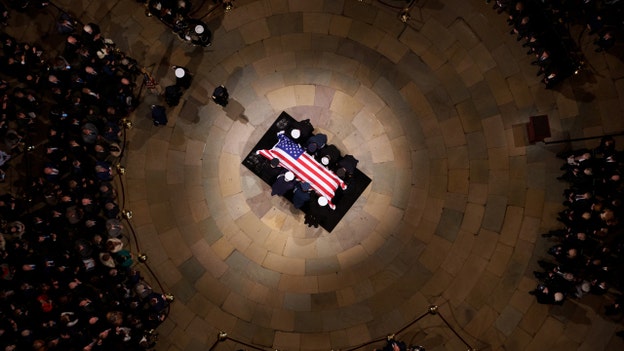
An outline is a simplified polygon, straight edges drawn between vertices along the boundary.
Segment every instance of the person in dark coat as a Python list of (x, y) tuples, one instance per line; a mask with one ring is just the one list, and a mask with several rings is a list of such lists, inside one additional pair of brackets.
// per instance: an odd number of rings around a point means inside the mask
[(227, 106), (229, 98), (229, 94), (227, 89), (224, 85), (220, 85), (214, 89), (213, 93), (211, 97), (214, 102), (219, 105), (223, 107)]
[(329, 144), (317, 151), (316, 156), (317, 161), (318, 161), (326, 167), (330, 169), (334, 169), (337, 163), (341, 156), (339, 149), (334, 145)]
[(192, 77), (191, 73), (186, 68), (179, 66), (173, 66), (174, 71), (176, 79), (176, 81), (175, 85), (176, 85), (184, 89), (188, 89), (191, 85)]
[(346, 181), (352, 177), (359, 161), (351, 155), (346, 155), (337, 162), (337, 167), (335, 171), (336, 175), (342, 179)]
[(273, 182), (271, 196), (278, 195), (282, 196), (295, 187), (294, 176), (293, 172), (286, 172), (286, 173), (278, 175), (276, 180), (274, 183)]
[(308, 203), (307, 211), (304, 219), (304, 223), (310, 227), (318, 228), (322, 219), (326, 215), (327, 207), (328, 202), (327, 199), (312, 192), (310, 201)]
[(309, 154), (313, 155), (319, 150), (326, 146), (327, 140), (328, 140), (327, 135), (320, 133), (313, 135), (307, 139), (306, 144), (306, 149)]
[(286, 130), (286, 134), (291, 138), (297, 142), (302, 145), (306, 145), (307, 139), (312, 135), (314, 128), (309, 119), (306, 119), (301, 121), (296, 121), (290, 124)]
[(278, 175), (286, 173), (286, 169), (280, 166), (280, 160), (277, 158), (272, 158), (267, 164), (269, 165), (263, 167), (263, 173), (268, 180), (270, 184), (273, 184), (276, 180)]
[(294, 207), (298, 209), (302, 208), (311, 198), (311, 193), (310, 195), (311, 188), (310, 184), (306, 182), (298, 182), (294, 188), (293, 199), (292, 199)]
[(165, 108), (164, 106), (157, 105), (151, 105), (153, 124), (156, 126), (162, 125), (166, 125), (168, 121)]

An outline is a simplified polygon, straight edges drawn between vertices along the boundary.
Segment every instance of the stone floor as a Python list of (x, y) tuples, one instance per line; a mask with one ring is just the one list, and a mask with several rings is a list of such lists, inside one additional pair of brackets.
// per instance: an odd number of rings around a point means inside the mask
[[(215, 33), (212, 48), (192, 48), (174, 37), (156, 18), (145, 17), (142, 5), (134, 1), (59, 0), (55, 4), (68, 8), (84, 22), (95, 21), (119, 47), (143, 63), (166, 86), (174, 80), (170, 65), (184, 65), (194, 73), (194, 83), (179, 106), (169, 109), (170, 123), (165, 127), (153, 127), (147, 106), (162, 100), (148, 93), (133, 120), (126, 163), (126, 208), (131, 209), (140, 247), (166, 291), (176, 295), (168, 320), (162, 325), (157, 350), (182, 351), (208, 350), (217, 340), (218, 330), (247, 343), (274, 350), (330, 350), (350, 348), (401, 329), (433, 305), (471, 346), (482, 350), (623, 350), (624, 342), (613, 333), (623, 327), (601, 315), (605, 300), (592, 298), (567, 302), (561, 307), (539, 306), (528, 293), (537, 284), (531, 273), (550, 244), (538, 235), (559, 226), (554, 218), (561, 207), (560, 163), (554, 154), (566, 147), (596, 146), (596, 140), (580, 144), (528, 144), (525, 128), (529, 116), (547, 114), (554, 140), (624, 131), (624, 64), (611, 54), (595, 53), (588, 35), (579, 35), (589, 68), (554, 90), (545, 90), (519, 43), (509, 36), (505, 20), (481, 0), (416, 0), (407, 26), (398, 19), (399, 0), (238, 0), (232, 12), (211, 11), (212, 1), (196, 1), (195, 16), (207, 20)], [(360, 160), (360, 168), (373, 179), (371, 185), (332, 233), (305, 227), (302, 216), (286, 201), (270, 196), (269, 188), (239, 163), (282, 110), (300, 119), (308, 118), (331, 142)], [(414, 324), (399, 336), (434, 350), (465, 350), (463, 343), (434, 315)], [(221, 83), (229, 88), (232, 100), (226, 109), (210, 102), (210, 92)], [(249, 349), (231, 341), (216, 344), (216, 350)], [(34, 32), (42, 22), (35, 20), (16, 24)]]

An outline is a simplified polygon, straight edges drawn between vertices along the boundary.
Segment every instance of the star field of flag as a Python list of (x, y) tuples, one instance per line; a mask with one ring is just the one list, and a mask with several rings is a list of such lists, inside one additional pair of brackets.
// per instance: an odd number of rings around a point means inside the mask
[(299, 158), (305, 151), (302, 147), (293, 141), (284, 134), (283, 133), (278, 135), (278, 143), (274, 146), (284, 151), (295, 160)]

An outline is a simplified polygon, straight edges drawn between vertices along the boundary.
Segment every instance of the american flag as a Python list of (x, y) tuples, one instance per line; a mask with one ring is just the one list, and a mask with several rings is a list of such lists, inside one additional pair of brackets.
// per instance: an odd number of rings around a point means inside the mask
[(343, 190), (347, 187), (343, 180), (327, 169), (319, 163), (311, 156), (306, 153), (304, 148), (285, 135), (283, 131), (277, 134), (278, 142), (272, 149), (266, 150), (257, 150), (259, 154), (270, 160), (274, 158), (278, 158), (281, 166), (291, 171), (302, 181), (308, 182), (317, 193), (327, 198), (329, 207), (335, 210), (335, 205), (331, 202), (339, 185)]

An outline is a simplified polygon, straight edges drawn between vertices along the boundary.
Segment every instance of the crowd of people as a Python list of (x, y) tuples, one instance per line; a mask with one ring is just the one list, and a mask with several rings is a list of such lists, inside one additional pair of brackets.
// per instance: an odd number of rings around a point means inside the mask
[(551, 230), (541, 236), (554, 243), (547, 251), (551, 258), (538, 261), (543, 270), (533, 272), (540, 284), (532, 292), (540, 303), (549, 304), (561, 304), (568, 298), (579, 299), (588, 294), (616, 296), (617, 304), (606, 308), (611, 314), (624, 312), (620, 293), (624, 287), (624, 237), (622, 230), (624, 222), (622, 201), (624, 197), (623, 179), (624, 167), (622, 163), (624, 152), (616, 150), (615, 141), (612, 137), (602, 137), (600, 145), (593, 149), (582, 149), (558, 154), (565, 161), (561, 169), (565, 173), (557, 179), (570, 185), (563, 193), (565, 209), (559, 213), (558, 219), (563, 225), (561, 229)]
[(136, 107), (135, 82), (140, 73), (135, 61), (116, 48), (113, 42), (105, 38), (95, 22), (83, 25), (65, 13), (58, 17), (56, 30), (66, 43), (59, 53), (48, 56), (47, 51), (59, 50), (32, 43), (20, 42), (5, 31), (1, 34), (0, 81), (0, 150), (0, 163), (7, 174), (18, 175), (18, 179), (6, 179), (8, 189), (0, 193), (0, 348), (7, 351), (26, 350), (144, 350), (153, 347), (157, 333), (153, 330), (166, 318), (171, 297), (151, 288), (136, 268), (141, 259), (131, 250), (132, 242), (114, 183), (118, 163), (123, 153), (124, 118)]
[(559, 82), (579, 71), (583, 64), (581, 51), (571, 36), (569, 28), (570, 24), (579, 24), (589, 27), (589, 35), (596, 35), (595, 43), (597, 52), (607, 50), (615, 44), (615, 37), (616, 29), (622, 26), (621, 4), (612, 4), (607, 1), (583, 0), (562, 0), (550, 1), (528, 0), (496, 0), (493, 8), (499, 12), (507, 14), (507, 22), (510, 27), (510, 34), (516, 36), (517, 41), (523, 41), (523, 47), (527, 48), (527, 55), (534, 56), (533, 65), (537, 66), (536, 76), (542, 76), (541, 80), (547, 88), (551, 88)]

